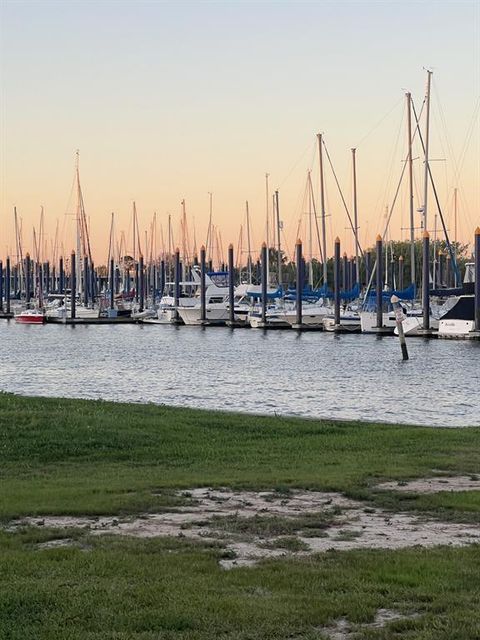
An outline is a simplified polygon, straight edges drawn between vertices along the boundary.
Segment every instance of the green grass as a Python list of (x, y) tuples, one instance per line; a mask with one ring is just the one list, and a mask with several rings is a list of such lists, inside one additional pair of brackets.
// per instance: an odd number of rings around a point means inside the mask
[[(235, 514), (227, 516), (218, 516), (208, 520), (208, 528), (231, 534), (239, 534), (246, 538), (257, 537), (283, 536), (296, 533), (310, 537), (312, 530), (316, 532), (326, 529), (334, 523), (337, 517), (342, 511), (338, 508), (333, 508), (319, 513), (305, 513), (297, 517), (285, 517), (277, 515), (264, 515), (256, 514), (250, 517), (239, 516)], [(191, 524), (199, 525), (195, 522)]]
[(421, 613), (419, 618), (394, 623), (382, 632), (361, 631), (358, 638), (434, 640), (470, 640), (477, 638), (480, 625), (480, 554), (478, 548), (421, 550), (413, 549), (389, 553), (377, 551), (335, 552), (300, 559), (267, 561), (255, 567), (223, 571), (217, 564), (222, 551), (214, 546), (206, 547), (183, 540), (160, 539), (140, 540), (116, 537), (89, 537), (83, 547), (36, 550), (32, 534), (0, 534), (2, 569), (0, 576), (0, 637), (5, 640), (101, 640), (208, 640), (219, 638), (231, 640), (321, 639), (321, 628), (344, 615), (354, 624), (371, 623), (378, 608)]
[(293, 535), (288, 536), (283, 536), (267, 541), (263, 542), (260, 546), (267, 549), (279, 549), (288, 551), (292, 552), (307, 551), (309, 550), (309, 546), (299, 538)]
[(457, 492), (443, 491), (431, 494), (425, 494), (385, 492), (372, 492), (371, 498), (378, 505), (385, 509), (393, 511), (409, 511), (421, 513), (427, 516), (447, 521), (480, 523), (480, 490)]
[(2, 485), (0, 500), (0, 518), (6, 519), (27, 514), (110, 514), (155, 511), (174, 505), (177, 500), (172, 494), (171, 489), (213, 485), (285, 491), (293, 487), (342, 491), (352, 496), (373, 499), (370, 487), (379, 481), (391, 479), (401, 480), (433, 474), (433, 469), (455, 474), (477, 474), (480, 466), (480, 429), (442, 429), (327, 421), (309, 421), (291, 418), (249, 416), (155, 406), (23, 397), (1, 394), (0, 399), (0, 481)]
[[(332, 552), (293, 559), (268, 560), (249, 568), (221, 569), (218, 561), (231, 553), (218, 542), (193, 542), (185, 538), (138, 539), (116, 536), (94, 536), (81, 529), (24, 528), (14, 533), (0, 530), (0, 639), (5, 640), (277, 640), (321, 640), (323, 628), (342, 616), (357, 626), (359, 640), (471, 640), (480, 636), (480, 551), (479, 547)], [(190, 500), (188, 489), (195, 486), (222, 486), (268, 490), (270, 502), (286, 500), (293, 488), (332, 490), (365, 500), (365, 510), (383, 508), (415, 512), (467, 522), (479, 522), (480, 491), (421, 495), (377, 491), (374, 485), (385, 480), (404, 480), (440, 473), (476, 475), (480, 472), (480, 429), (442, 429), (251, 416), (137, 405), (20, 397), (0, 393), (0, 518), (4, 521), (23, 515), (62, 514), (133, 514), (174, 508)], [(299, 523), (261, 515), (249, 521), (229, 518), (216, 523), (244, 535), (276, 535), (279, 549), (295, 550)], [(379, 607), (420, 614), (419, 618), (393, 622), (381, 631), (360, 626), (373, 620)], [(300, 515), (302, 535), (322, 535), (326, 522), (317, 516)], [(43, 549), (44, 543), (66, 538), (71, 546)], [(185, 489), (185, 496), (176, 495), (175, 490)]]

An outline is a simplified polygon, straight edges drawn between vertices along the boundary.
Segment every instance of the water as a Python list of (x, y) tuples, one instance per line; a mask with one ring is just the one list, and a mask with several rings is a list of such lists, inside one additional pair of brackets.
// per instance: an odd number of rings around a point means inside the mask
[(293, 331), (268, 331), (146, 325), (67, 326), (59, 325), (31, 326), (2, 321), (0, 325), (0, 390), (28, 395), (57, 396), (154, 403), (267, 414), (286, 414), (302, 416), (419, 424), (435, 426), (480, 426), (480, 396), (478, 392), (480, 343), (473, 342), (413, 339), (408, 341), (410, 361), (402, 362), (397, 338), (362, 335), (338, 335), (323, 333), (297, 333)]

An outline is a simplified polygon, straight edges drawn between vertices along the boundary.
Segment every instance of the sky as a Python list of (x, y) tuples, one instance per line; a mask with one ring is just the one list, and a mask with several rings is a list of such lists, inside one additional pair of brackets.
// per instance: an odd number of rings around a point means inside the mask
[[(0, 0), (0, 256), (15, 253), (13, 206), (22, 222), (23, 249), (33, 251), (33, 226), (38, 234), (41, 206), (44, 210), (46, 250), (51, 251), (57, 222), (59, 243), (67, 254), (74, 246), (76, 200), (72, 192), (77, 148), (83, 193), (96, 263), (106, 261), (112, 211), (117, 245), (123, 230), (128, 248), (132, 241), (132, 207), (135, 200), (143, 239), (156, 211), (158, 251), (171, 215), (175, 244), (180, 245), (181, 200), (185, 200), (190, 239), (200, 246), (206, 238), (209, 215), (209, 193), (213, 194), (213, 219), (225, 250), (230, 241), (238, 250), (240, 226), (246, 227), (246, 200), (249, 204), (252, 246), (257, 250), (266, 235), (265, 173), (269, 174), (270, 195), (278, 188), (283, 247), (291, 254), (298, 235), (313, 254), (318, 254), (316, 238), (309, 240), (309, 201), (305, 194), (310, 169), (315, 204), (319, 211), (319, 175), (316, 133), (322, 133), (348, 208), (352, 211), (352, 148), (356, 148), (359, 233), (361, 245), (371, 246), (377, 233), (384, 233), (386, 207), (391, 207), (407, 151), (405, 91), (410, 91), (419, 112), (425, 95), (426, 68), (433, 70), (430, 133), (431, 166), (450, 235), (454, 234), (453, 193), (457, 187), (457, 239), (469, 242), (480, 219), (480, 0), (396, 2), (252, 2), (36, 1)], [(343, 250), (353, 253), (353, 236), (330, 166), (324, 156), (328, 248), (333, 251), (334, 236), (339, 235)], [(392, 215), (389, 236), (398, 240), (408, 236), (408, 183), (403, 180)], [(414, 145), (415, 209), (423, 206), (423, 154), (417, 139)], [(431, 189), (428, 194), (429, 230), (435, 234), (435, 208)]]

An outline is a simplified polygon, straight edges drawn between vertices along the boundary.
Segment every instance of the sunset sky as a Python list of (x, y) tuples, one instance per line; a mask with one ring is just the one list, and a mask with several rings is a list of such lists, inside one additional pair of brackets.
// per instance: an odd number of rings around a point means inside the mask
[[(210, 191), (213, 195), (213, 215), (225, 245), (232, 241), (237, 248), (240, 224), (245, 224), (245, 200), (249, 200), (253, 244), (257, 249), (265, 236), (265, 172), (269, 173), (270, 190), (279, 189), (285, 247), (291, 253), (298, 232), (307, 243), (305, 185), (310, 168), (318, 207), (318, 160), (315, 133), (323, 133), (349, 208), (352, 202), (351, 147), (357, 147), (358, 199), (361, 243), (368, 246), (383, 229), (385, 207), (391, 204), (407, 150), (404, 92), (410, 89), (419, 110), (425, 94), (426, 67), (433, 69), (431, 144), (432, 168), (452, 236), (453, 188), (458, 187), (459, 239), (469, 240), (480, 221), (480, 1), (446, 2), (264, 2), (18, 1), (0, 0), (1, 171), (0, 176), (1, 256), (14, 251), (13, 209), (16, 205), (23, 224), (24, 248), (32, 250), (32, 227), (38, 227), (40, 207), (44, 206), (46, 230), (50, 245), (57, 221), (65, 251), (73, 249), (75, 200), (71, 195), (76, 149), (80, 149), (80, 173), (96, 262), (101, 263), (106, 257), (111, 212), (115, 212), (116, 233), (124, 230), (130, 242), (132, 201), (136, 201), (141, 229), (147, 229), (156, 211), (160, 245), (160, 224), (165, 230), (170, 212), (178, 245), (181, 202), (185, 198), (191, 239), (195, 230), (198, 246), (205, 241)], [(325, 159), (329, 249), (338, 233), (347, 252), (353, 251), (352, 235), (329, 166)], [(407, 237), (407, 183), (401, 189), (391, 228), (392, 238)], [(422, 205), (422, 163), (420, 147), (415, 145), (416, 208)], [(430, 192), (429, 226), (433, 231), (435, 208)]]

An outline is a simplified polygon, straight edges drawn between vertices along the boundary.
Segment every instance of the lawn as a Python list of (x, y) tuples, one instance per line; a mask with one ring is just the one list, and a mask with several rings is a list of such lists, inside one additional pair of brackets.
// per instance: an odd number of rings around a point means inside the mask
[[(145, 405), (21, 397), (0, 394), (0, 517), (4, 526), (0, 533), (0, 639), (79, 639), (191, 640), (326, 639), (326, 627), (345, 617), (361, 639), (471, 640), (480, 637), (480, 548), (476, 545), (460, 548), (337, 551), (288, 559), (265, 560), (253, 567), (224, 570), (218, 564), (225, 552), (221, 544), (177, 538), (140, 539), (131, 537), (95, 536), (84, 530), (62, 531), (29, 527), (12, 532), (7, 526), (10, 519), (28, 515), (136, 514), (174, 508), (182, 500), (174, 491), (203, 485), (284, 491), (295, 488), (337, 491), (364, 500), (367, 507), (409, 511), (469, 523), (480, 522), (480, 491), (418, 495), (378, 492), (374, 485), (385, 480), (403, 480), (442, 473), (476, 476), (480, 471), (480, 428), (445, 429), (253, 416)], [(419, 616), (393, 622), (378, 630), (367, 626), (381, 608)], [(69, 546), (45, 549), (46, 542), (68, 536)], [(285, 544), (292, 545), (288, 529), (281, 530)], [(254, 526), (266, 526), (261, 519)]]

